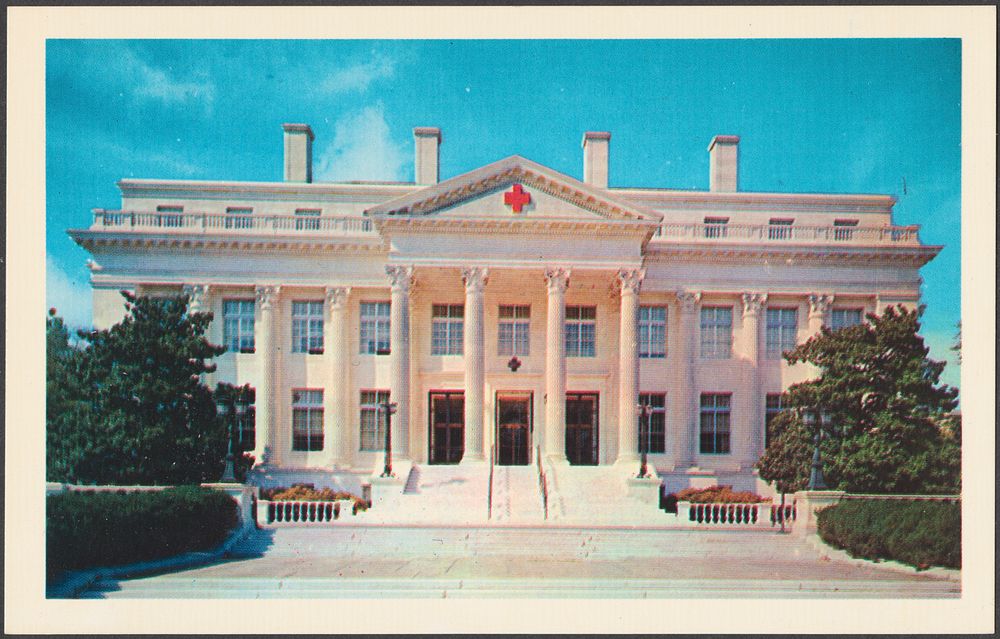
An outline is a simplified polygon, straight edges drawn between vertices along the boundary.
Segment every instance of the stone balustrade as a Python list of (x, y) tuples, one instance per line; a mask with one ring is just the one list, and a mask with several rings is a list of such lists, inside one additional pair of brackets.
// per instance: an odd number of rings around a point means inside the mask
[(258, 526), (267, 527), (275, 527), (289, 525), (328, 524), (340, 519), (356, 515), (353, 501), (274, 501), (258, 500), (257, 505), (257, 520)]
[(918, 226), (879, 226), (865, 227), (861, 226), (805, 225), (776, 226), (768, 224), (720, 224), (664, 222), (654, 234), (653, 240), (662, 242), (731, 243), (749, 242), (754, 243), (836, 244), (886, 246), (919, 246)]
[(377, 235), (371, 219), (363, 216), (313, 216), (211, 213), (197, 212), (178, 213), (95, 209), (92, 230), (129, 230), (189, 233), (280, 234), (353, 235)]
[(794, 502), (787, 503), (783, 506), (769, 502), (751, 503), (696, 503), (680, 501), (677, 505), (678, 525), (696, 527), (756, 527), (771, 528), (781, 526), (782, 518), (789, 523), (795, 520), (796, 507)]

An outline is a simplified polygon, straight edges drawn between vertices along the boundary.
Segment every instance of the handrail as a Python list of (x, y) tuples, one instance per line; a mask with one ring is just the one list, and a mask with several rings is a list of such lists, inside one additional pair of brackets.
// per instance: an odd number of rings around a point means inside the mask
[(536, 446), (536, 461), (538, 469), (539, 485), (542, 498), (544, 517), (547, 521), (548, 515), (548, 509), (547, 478), (542, 465), (542, 459), (540, 451), (540, 446)]
[(495, 457), (494, 453), (495, 445), (491, 443), (490, 454), (490, 467), (488, 491), (488, 519), (492, 519), (492, 499), (494, 475), (494, 467)]

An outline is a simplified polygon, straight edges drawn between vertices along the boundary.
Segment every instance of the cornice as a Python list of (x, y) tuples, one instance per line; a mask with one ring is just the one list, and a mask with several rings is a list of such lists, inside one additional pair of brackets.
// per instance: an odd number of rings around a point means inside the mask
[(633, 201), (654, 209), (729, 210), (736, 211), (791, 211), (854, 214), (890, 214), (897, 199), (889, 195), (863, 194), (836, 194), (737, 192), (728, 193), (701, 191), (682, 191), (630, 188), (608, 189), (622, 200)]
[(124, 198), (155, 197), (159, 196), (204, 199), (226, 199), (234, 196), (255, 197), (262, 199), (298, 198), (305, 199), (324, 197), (346, 199), (364, 197), (377, 198), (381, 200), (396, 198), (421, 188), (413, 183), (387, 183), (370, 182), (348, 183), (329, 183), (209, 181), (140, 179), (123, 179), (116, 183)]
[(384, 252), (387, 248), (382, 238), (377, 236), (357, 237), (332, 236), (324, 237), (310, 236), (245, 236), (172, 233), (168, 234), (140, 233), (121, 233), (80, 229), (72, 229), (67, 232), (76, 243), (86, 249), (113, 247), (143, 249), (155, 248), (176, 250), (203, 249), (225, 251), (265, 251), (280, 250), (297, 251), (304, 250), (357, 253)]
[(645, 258), (647, 264), (667, 262), (701, 262), (739, 264), (771, 264), (789, 261), (814, 263), (880, 265), (905, 265), (919, 267), (927, 263), (940, 252), (943, 246), (870, 246), (836, 247), (825, 245), (801, 245), (763, 246), (759, 244), (651, 244), (646, 247)]
[(585, 231), (599, 232), (606, 237), (650, 237), (659, 226), (656, 222), (641, 220), (615, 220), (599, 219), (524, 217), (494, 217), (460, 218), (428, 216), (413, 217), (403, 216), (373, 218), (375, 228), (379, 231), (436, 234), (467, 234), (471, 232), (493, 234), (508, 234), (555, 235)]

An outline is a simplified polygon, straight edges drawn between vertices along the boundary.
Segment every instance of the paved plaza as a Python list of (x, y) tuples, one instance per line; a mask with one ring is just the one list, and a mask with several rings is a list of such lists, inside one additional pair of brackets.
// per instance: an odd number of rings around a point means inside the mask
[(847, 597), (928, 598), (959, 597), (961, 585), (957, 580), (847, 560), (819, 551), (799, 537), (767, 531), (703, 531), (626, 528), (492, 527), (466, 528), (340, 525), (323, 528), (303, 527), (255, 531), (235, 548), (228, 559), (203, 567), (136, 579), (99, 581), (83, 598), (318, 598), (589, 597), (604, 598), (687, 597), (790, 598)]

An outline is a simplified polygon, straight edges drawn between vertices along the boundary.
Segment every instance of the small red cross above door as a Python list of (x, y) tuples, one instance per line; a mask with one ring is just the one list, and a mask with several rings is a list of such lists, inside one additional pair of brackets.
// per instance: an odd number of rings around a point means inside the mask
[(514, 184), (511, 191), (504, 193), (504, 203), (511, 206), (514, 213), (518, 213), (522, 212), (522, 207), (526, 204), (530, 203), (531, 199), (530, 194), (524, 191), (521, 184)]

